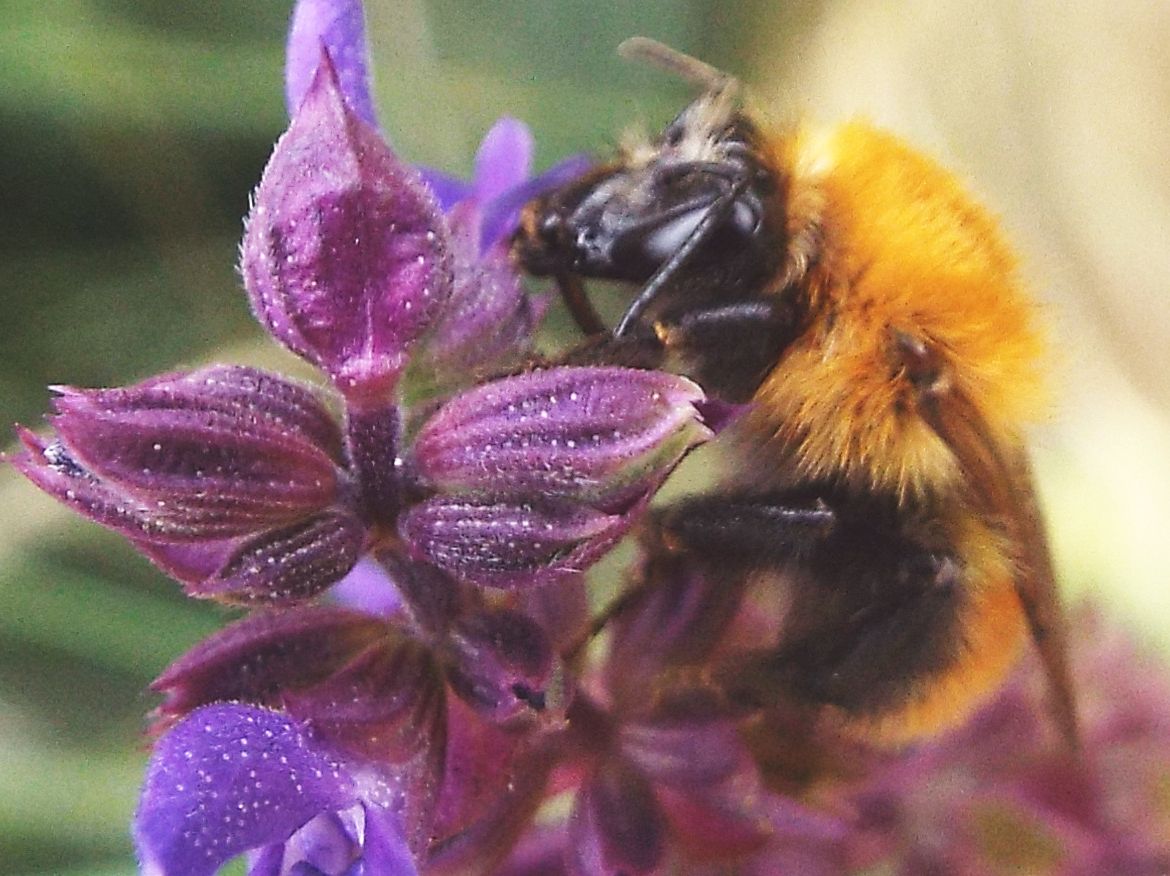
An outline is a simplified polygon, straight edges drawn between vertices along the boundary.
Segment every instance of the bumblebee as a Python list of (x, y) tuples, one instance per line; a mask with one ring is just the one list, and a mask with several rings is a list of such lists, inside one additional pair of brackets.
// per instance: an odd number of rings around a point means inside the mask
[[(897, 744), (955, 726), (1001, 683), (1031, 633), (1050, 680), (1055, 717), (1066, 738), (1076, 741), (1076, 721), (1059, 600), (1021, 433), (1041, 403), (1041, 342), (1034, 313), (996, 222), (945, 169), (897, 139), (865, 123), (772, 129), (744, 108), (737, 80), (655, 41), (634, 37), (621, 52), (682, 75), (701, 93), (655, 139), (626, 146), (617, 158), (527, 204), (512, 249), (523, 270), (556, 278), (576, 320), (610, 359), (675, 370), (697, 380), (712, 397), (749, 404), (730, 438), (734, 461), (716, 489), (660, 510), (653, 521), (648, 550), (697, 566), (732, 590), (760, 580), (781, 590), (784, 608), (775, 645), (749, 655), (728, 678), (737, 695), (763, 705), (790, 702), (832, 714), (870, 738)], [(619, 323), (608, 333), (583, 289), (589, 277), (623, 281), (640, 287)]]

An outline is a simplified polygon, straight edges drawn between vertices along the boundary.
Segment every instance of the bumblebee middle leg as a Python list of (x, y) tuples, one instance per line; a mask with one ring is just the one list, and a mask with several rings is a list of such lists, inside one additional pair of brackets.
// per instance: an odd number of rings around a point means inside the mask
[(693, 497), (658, 513), (647, 539), (652, 548), (694, 564), (708, 575), (735, 585), (761, 573), (788, 592), (772, 601), (784, 607), (776, 647), (743, 655), (719, 673), (729, 695), (742, 704), (768, 708), (785, 702), (835, 706), (856, 719), (871, 719), (894, 713), (911, 701), (919, 685), (957, 660), (962, 646), (961, 620), (965, 599), (963, 566), (953, 550), (914, 533), (895, 503), (848, 501), (839, 497), (823, 499), (806, 491), (774, 494), (739, 493)]

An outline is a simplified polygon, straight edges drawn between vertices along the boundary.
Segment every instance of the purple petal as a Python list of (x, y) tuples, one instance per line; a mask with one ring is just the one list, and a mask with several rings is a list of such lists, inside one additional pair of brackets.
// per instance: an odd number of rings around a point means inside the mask
[(397, 818), (392, 814), (378, 807), (366, 805), (364, 809), (365, 815), (365, 833), (363, 847), (363, 863), (362, 876), (416, 876), (418, 869), (413, 855)]
[(370, 92), (362, 3), (358, 0), (298, 0), (292, 16), (287, 45), (285, 71), (287, 105), (290, 118), (295, 116), (311, 86), (323, 49), (327, 50), (336, 68), (341, 91), (347, 103), (357, 116), (374, 128), (377, 123)]
[(531, 132), (525, 124), (510, 116), (505, 116), (498, 119), (482, 140), (475, 159), (474, 189), (476, 201), (485, 204), (527, 181), (531, 171), (534, 146)]
[(362, 811), (357, 807), (352, 807), (344, 813), (328, 812), (318, 815), (296, 831), (285, 844), (284, 855), (285, 861), (308, 866), (310, 873), (331, 874), (344, 874), (354, 862), (361, 857), (362, 849), (357, 839), (359, 834), (353, 814)]
[(320, 813), (344, 809), (357, 801), (357, 791), (347, 769), (286, 716), (266, 709), (237, 704), (214, 704), (193, 712), (158, 741), (152, 757), (134, 822), (134, 836), (144, 873), (211, 876), (222, 864), (245, 851), (285, 840), (298, 828)]
[(241, 269), (256, 316), (281, 343), (327, 372), (345, 396), (368, 401), (386, 399), (407, 360), (410, 347), (427, 330), (450, 290), (452, 281), (445, 222), (432, 196), (416, 173), (397, 159), (374, 130), (353, 114), (342, 99), (335, 71), (325, 57), (299, 111), (275, 149), (255, 196), (242, 247)]
[(438, 170), (424, 166), (416, 168), (424, 182), (434, 195), (443, 212), (447, 212), (458, 203), (471, 197), (474, 191), (472, 184)]
[(580, 176), (592, 167), (592, 161), (586, 155), (576, 155), (566, 159), (539, 175), (501, 194), (492, 201), (484, 205), (484, 214), (481, 237), (481, 249), (485, 251), (510, 235), (517, 227), (521, 209), (529, 201), (543, 192), (556, 188)]
[(431, 563), (456, 578), (480, 586), (510, 588), (552, 583), (581, 572), (602, 556), (628, 529), (633, 515), (611, 515), (585, 508), (551, 504), (515, 504), (437, 497), (415, 506), (401, 519), (398, 530), (417, 558)]
[(646, 370), (606, 367), (557, 367), (493, 381), (463, 393), (443, 405), (422, 427), (412, 449), (417, 472), (441, 491), (528, 497), (555, 495), (614, 509), (659, 482), (690, 449), (712, 435), (700, 421), (694, 404), (703, 398), (700, 388), (684, 378)]
[(282, 876), (282, 871), (285, 848), (284, 843), (266, 845), (253, 856), (246, 876)]
[(541, 627), (528, 617), (516, 611), (497, 609), (479, 611), (460, 619), (449, 635), (447, 649), (451, 662), (448, 671), (448, 680), (454, 690), (464, 701), (493, 721), (504, 722), (518, 715), (554, 709), (562, 713), (564, 705), (555, 688), (560, 679), (549, 642)]
[(382, 566), (373, 557), (364, 557), (358, 561), (354, 568), (335, 585), (330, 594), (338, 604), (371, 615), (390, 617), (401, 609), (402, 601), (393, 581)]
[(601, 764), (596, 773), (580, 790), (569, 821), (572, 872), (583, 876), (651, 873), (659, 865), (665, 853), (665, 823), (651, 787), (641, 775), (617, 761)]
[(363, 547), (365, 528), (356, 518), (344, 513), (325, 513), (283, 528), (263, 533), (240, 546), (214, 575), (187, 588), (191, 595), (216, 599), (223, 602), (247, 605), (291, 605), (311, 599), (337, 582), (353, 568)]
[(259, 704), (276, 705), (281, 692), (317, 684), (386, 633), (386, 626), (380, 619), (341, 608), (312, 606), (280, 611), (262, 611), (251, 614), (208, 637), (169, 666), (151, 685), (151, 689), (167, 696), (157, 712), (166, 723), (198, 707), (215, 701), (238, 700)]

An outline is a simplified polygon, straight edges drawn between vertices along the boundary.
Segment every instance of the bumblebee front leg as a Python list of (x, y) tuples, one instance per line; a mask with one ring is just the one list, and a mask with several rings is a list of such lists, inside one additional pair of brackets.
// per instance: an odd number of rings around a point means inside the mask
[(797, 335), (800, 325), (793, 304), (776, 296), (765, 296), (712, 307), (694, 308), (668, 312), (654, 323), (654, 330), (666, 353), (669, 369), (693, 378), (709, 393), (727, 401), (747, 401), (771, 368), (775, 366), (783, 351)]

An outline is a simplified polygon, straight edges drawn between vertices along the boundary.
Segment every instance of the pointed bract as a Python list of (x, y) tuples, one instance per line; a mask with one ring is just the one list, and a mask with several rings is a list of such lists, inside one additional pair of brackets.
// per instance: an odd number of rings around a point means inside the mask
[(388, 399), (416, 341), (425, 333), (450, 292), (452, 281), (445, 220), (418, 174), (396, 158), (377, 133), (345, 104), (333, 65), (324, 53), (309, 90), (289, 129), (278, 142), (256, 192), (241, 251), (241, 270), (256, 316), (281, 343), (325, 371), (347, 399)]
[(387, 633), (383, 620), (352, 610), (322, 606), (311, 606), (281, 611), (274, 610), (255, 612), (208, 637), (169, 666), (151, 685), (152, 690), (166, 695), (157, 713), (161, 718), (156, 730), (200, 706), (217, 701), (240, 701), (261, 705), (279, 705), (281, 692), (306, 688), (323, 680)]
[(695, 404), (704, 398), (700, 389), (687, 379), (657, 372), (613, 367), (557, 367), (493, 381), (464, 392), (446, 403), (424, 424), (414, 444), (412, 457), (417, 473), (440, 491), (519, 498), (559, 496), (614, 511), (659, 483), (687, 452), (712, 434), (701, 421)]
[(399, 532), (417, 558), (432, 564), (458, 579), (474, 585), (502, 588), (533, 586), (561, 580), (584, 570), (608, 550), (628, 530), (634, 515), (613, 515), (563, 503), (502, 503), (439, 496), (415, 506), (400, 521)]

